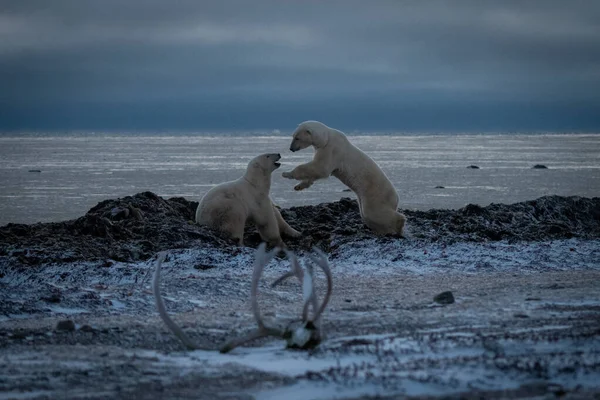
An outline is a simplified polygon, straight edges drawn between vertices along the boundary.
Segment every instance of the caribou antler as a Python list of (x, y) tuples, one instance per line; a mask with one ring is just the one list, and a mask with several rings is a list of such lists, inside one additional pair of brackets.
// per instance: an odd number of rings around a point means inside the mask
[[(325, 254), (318, 249), (314, 249), (318, 256), (310, 256), (310, 260), (322, 269), (326, 276), (327, 282), (327, 291), (322, 304), (318, 307), (318, 300), (314, 288), (314, 273), (311, 265), (306, 265), (306, 274), (302, 269), (295, 255), (291, 252), (285, 250), (291, 264), (291, 270), (276, 280), (272, 285), (273, 287), (290, 277), (296, 276), (303, 285), (303, 294), (304, 302), (303, 306), (302, 319), (298, 321), (293, 321), (284, 328), (280, 328), (268, 325), (263, 320), (260, 314), (257, 297), (258, 285), (264, 267), (279, 249), (275, 249), (268, 253), (265, 252), (266, 245), (262, 243), (257, 250), (254, 267), (251, 291), (251, 303), (254, 316), (258, 325), (258, 329), (241, 338), (230, 341), (221, 348), (221, 353), (225, 353), (252, 340), (269, 336), (277, 337), (287, 340), (287, 348), (310, 349), (316, 347), (322, 340), (321, 332), (317, 325), (318, 320), (326, 307), (330, 298), (332, 290), (332, 276)], [(309, 318), (309, 306), (313, 308), (313, 317)]]
[(175, 322), (171, 319), (167, 313), (165, 305), (160, 293), (160, 271), (162, 263), (166, 256), (167, 252), (160, 252), (158, 255), (155, 268), (152, 287), (155, 300), (160, 317), (167, 326), (185, 346), (192, 350), (209, 350), (205, 347), (199, 346), (191, 340)]
[[(220, 350), (222, 354), (253, 340), (269, 336), (286, 339), (288, 348), (309, 349), (316, 347), (322, 340), (321, 332), (318, 326), (318, 322), (330, 299), (332, 290), (332, 277), (326, 255), (318, 249), (313, 249), (317, 255), (310, 255), (310, 261), (322, 269), (327, 279), (327, 291), (322, 303), (318, 306), (318, 299), (314, 289), (314, 274), (312, 265), (306, 263), (306, 272), (302, 269), (298, 260), (292, 252), (285, 250), (291, 264), (291, 270), (276, 280), (271, 286), (275, 286), (290, 277), (297, 277), (303, 287), (303, 304), (302, 319), (289, 322), (286, 327), (280, 327), (269, 324), (264, 321), (261, 315), (258, 303), (258, 286), (264, 268), (279, 250), (279, 247), (267, 252), (265, 243), (261, 243), (256, 252), (251, 285), (251, 306), (258, 328), (243, 337), (227, 342)], [(189, 348), (195, 350), (199, 349), (206, 350), (210, 349), (195, 344), (168, 315), (164, 302), (160, 294), (160, 271), (162, 263), (166, 256), (166, 252), (160, 252), (157, 258), (152, 287), (158, 311), (161, 318), (170, 330)], [(309, 309), (312, 305), (313, 317), (309, 318)]]
[(263, 241), (259, 246), (256, 252), (251, 287), (251, 303), (253, 314), (258, 326), (258, 329), (241, 338), (230, 341), (220, 348), (220, 353), (225, 353), (245, 343), (262, 337), (273, 336), (279, 337), (283, 334), (280, 328), (268, 325), (263, 321), (258, 304), (258, 286), (263, 269), (279, 250), (278, 247), (266, 253), (266, 245)]

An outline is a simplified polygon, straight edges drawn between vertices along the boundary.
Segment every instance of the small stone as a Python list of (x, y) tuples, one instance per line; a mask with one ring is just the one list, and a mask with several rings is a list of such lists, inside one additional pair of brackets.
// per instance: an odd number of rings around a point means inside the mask
[(451, 304), (455, 302), (455, 301), (454, 297), (451, 291), (446, 291), (444, 292), (437, 294), (439, 295), (434, 296), (434, 301), (439, 304)]
[(514, 316), (516, 318), (528, 318), (530, 317), (526, 314), (522, 313), (515, 313)]
[(471, 169), (480, 169), (480, 167), (475, 165), (470, 165), (466, 168)]
[(345, 302), (350, 303), (353, 301), (350, 299), (344, 299)]
[(446, 187), (442, 186), (439, 185), (434, 188), (436, 189), (446, 189), (444, 188)]
[(70, 332), (75, 330), (75, 323), (71, 320), (62, 320), (57, 323), (56, 330), (62, 331), (66, 331)]
[(42, 171), (38, 169), (32, 169), (27, 172), (34, 173), (41, 173)]
[(92, 326), (85, 324), (87, 325), (82, 325), (80, 328), (81, 331), (86, 332), (95, 332), (95, 330)]
[(344, 189), (343, 188), (342, 192), (351, 192), (352, 190), (348, 188)]
[(44, 297), (41, 299), (49, 303), (60, 303), (61, 299), (61, 297), (59, 293), (52, 293), (51, 295), (47, 297)]
[(532, 167), (534, 169), (548, 169), (548, 167), (542, 164), (537, 164)]
[(11, 336), (10, 334), (11, 339), (15, 339), (19, 340), (21, 339), (25, 339), (27, 335), (24, 331), (15, 331), (17, 332), (13, 332)]
[(202, 264), (198, 264), (194, 266), (195, 269), (200, 270), (205, 270), (217, 268), (213, 265)]
[(130, 209), (131, 214), (135, 219), (139, 221), (143, 221), (144, 219), (142, 211), (138, 208), (133, 206), (129, 206), (129, 211)]
[(130, 209), (128, 208), (114, 207), (111, 211), (111, 218), (114, 220), (120, 220), (128, 218), (130, 214)]

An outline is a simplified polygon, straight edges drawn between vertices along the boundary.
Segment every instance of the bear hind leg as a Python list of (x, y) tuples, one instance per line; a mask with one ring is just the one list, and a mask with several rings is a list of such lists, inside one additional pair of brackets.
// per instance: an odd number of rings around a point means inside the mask
[(222, 224), (219, 230), (223, 232), (236, 242), (238, 246), (242, 247), (243, 245), (244, 230), (246, 221), (245, 215), (239, 214), (232, 214), (227, 216), (228, 217)]
[(362, 205), (362, 217), (365, 224), (378, 235), (392, 235), (400, 237), (403, 237), (405, 223), (406, 219), (404, 215), (393, 209), (384, 209), (370, 208), (367, 203), (363, 202)]

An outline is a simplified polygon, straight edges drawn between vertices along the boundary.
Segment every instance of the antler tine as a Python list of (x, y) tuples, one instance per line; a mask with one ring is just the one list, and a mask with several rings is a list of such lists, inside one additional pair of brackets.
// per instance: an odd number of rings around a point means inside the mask
[(183, 343), (187, 347), (192, 350), (207, 349), (203, 347), (199, 346), (191, 340), (175, 322), (171, 319), (167, 313), (165, 304), (160, 294), (160, 272), (162, 264), (168, 252), (163, 251), (158, 254), (153, 279), (152, 287), (158, 312), (160, 317), (167, 326)]
[(318, 300), (316, 294), (315, 288), (314, 271), (311, 265), (304, 264), (306, 265), (306, 273), (303, 279), (303, 294), (304, 302), (302, 316), (302, 321), (308, 321), (309, 306), (312, 305), (313, 309), (313, 313), (316, 313), (318, 308)]
[(258, 329), (253, 331), (246, 336), (236, 339), (234, 339), (228, 342), (219, 349), (220, 353), (226, 353), (246, 343), (259, 338), (270, 336), (272, 333), (269, 331)]
[(264, 242), (259, 245), (255, 254), (254, 266), (251, 287), (251, 303), (254, 316), (258, 326), (258, 329), (251, 332), (247, 335), (241, 338), (232, 340), (223, 345), (220, 350), (221, 353), (226, 353), (239, 346), (253, 340), (264, 337), (270, 336), (281, 337), (282, 333), (279, 328), (267, 326), (262, 319), (258, 304), (258, 286), (263, 269), (280, 249), (276, 248), (268, 252), (266, 250), (266, 245)]
[(254, 317), (260, 330), (265, 330), (265, 325), (260, 314), (258, 303), (258, 285), (264, 268), (279, 250), (279, 248), (276, 248), (266, 253), (266, 243), (262, 242), (259, 246), (255, 254), (254, 268), (251, 286), (251, 304)]
[(284, 248), (284, 251), (288, 257), (290, 261), (291, 266), (291, 270), (286, 273), (279, 278), (274, 281), (271, 286), (273, 288), (287, 279), (296, 276), (302, 283), (303, 277), (303, 271), (299, 264), (299, 263), (294, 253)]
[(278, 284), (291, 277), (296, 276), (299, 280), (304, 289), (306, 285), (310, 284), (310, 293), (304, 295), (305, 303), (304, 301), (302, 316), (302, 320), (305, 321), (308, 319), (309, 304), (313, 306), (313, 312), (316, 312), (318, 305), (318, 301), (314, 287), (314, 277), (311, 269), (310, 274), (310, 283), (305, 281), (308, 277), (300, 266), (298, 259), (294, 253), (286, 249), (284, 250), (290, 261), (291, 266), (291, 270), (283, 275), (274, 282), (270, 287), (274, 287)]
[(325, 296), (321, 305), (315, 313), (314, 317), (313, 322), (316, 323), (325, 309), (330, 299), (332, 292), (332, 276), (327, 257), (319, 248), (313, 247), (313, 251), (317, 253), (318, 257), (311, 254), (309, 256), (311, 261), (322, 269), (326, 277), (327, 281), (327, 290)]

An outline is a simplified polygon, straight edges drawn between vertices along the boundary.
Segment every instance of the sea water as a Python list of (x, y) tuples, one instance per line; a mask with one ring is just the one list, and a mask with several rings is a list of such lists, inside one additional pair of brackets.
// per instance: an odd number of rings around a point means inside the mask
[[(90, 133), (50, 134), (4, 134), (0, 136), (0, 224), (47, 222), (77, 218), (102, 200), (126, 196), (145, 191), (151, 191), (166, 198), (179, 196), (198, 201), (214, 185), (241, 177), (251, 157), (264, 153), (282, 153), (282, 167), (273, 174), (271, 193), (273, 200), (284, 207), (335, 201), (343, 197), (356, 197), (335, 178), (319, 181), (308, 189), (298, 192), (293, 189), (295, 182), (281, 177), (281, 173), (312, 159), (313, 151), (309, 149), (294, 153), (288, 151), (291, 139), (289, 134), (247, 132), (226, 134), (112, 134)], [(400, 209), (460, 208), (468, 204), (513, 203), (552, 194), (593, 197), (600, 196), (600, 134), (363, 134), (349, 135), (349, 139), (377, 162), (395, 186), (400, 198)], [(545, 164), (549, 169), (532, 169), (535, 164)], [(476, 165), (480, 169), (469, 169), (469, 165)]]

